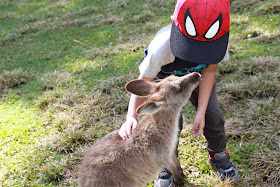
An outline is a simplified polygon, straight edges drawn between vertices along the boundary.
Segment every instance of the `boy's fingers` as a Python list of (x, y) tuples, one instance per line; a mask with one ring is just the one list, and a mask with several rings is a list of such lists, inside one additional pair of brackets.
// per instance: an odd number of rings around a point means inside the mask
[(193, 131), (192, 134), (193, 137), (199, 136), (198, 132)]
[(125, 123), (124, 123), (120, 129), (119, 132), (119, 134), (122, 138), (123, 139), (125, 140), (129, 138), (130, 135), (129, 128), (131, 128), (129, 124)]
[(122, 139), (127, 139), (127, 136), (125, 130), (122, 128), (121, 128), (118, 133)]
[(203, 128), (202, 130), (200, 126), (199, 128), (199, 125), (195, 123), (193, 126), (191, 133), (193, 137), (195, 137), (201, 135), (203, 131)]
[(202, 134), (202, 130), (200, 129), (198, 129), (197, 136), (200, 136)]
[(137, 124), (137, 120), (134, 119), (133, 122), (132, 129), (135, 129), (138, 123)]
[(122, 126), (119, 131), (119, 136), (120, 134), (121, 138), (125, 140), (131, 137), (132, 133), (132, 131), (135, 127), (136, 129), (137, 124), (137, 120), (134, 118), (129, 118)]
[(131, 135), (131, 125), (126, 125), (126, 128), (125, 131), (128, 139)]

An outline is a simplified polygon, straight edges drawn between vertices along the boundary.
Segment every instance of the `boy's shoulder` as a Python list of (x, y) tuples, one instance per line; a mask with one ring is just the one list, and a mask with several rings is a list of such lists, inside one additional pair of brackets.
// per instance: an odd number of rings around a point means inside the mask
[(172, 25), (171, 24), (166, 26), (165, 26), (158, 31), (155, 36), (156, 37), (163, 33), (169, 33), (169, 38), (170, 36), (170, 34)]
[(160, 29), (156, 34), (154, 38), (151, 42), (148, 47), (149, 50), (153, 50), (155, 48), (168, 47), (170, 48), (170, 37), (171, 29), (171, 25), (167, 25), (169, 26), (166, 26)]
[(157, 59), (157, 61), (161, 61), (156, 63), (160, 63), (162, 65), (172, 62), (175, 58), (175, 57), (172, 53), (170, 47), (170, 40), (171, 24), (160, 29), (156, 34), (154, 38), (151, 42), (148, 47), (148, 54), (150, 54), (151, 55), (153, 59)]
[(140, 64), (139, 69), (141, 74), (147, 77), (153, 77), (153, 78), (157, 75), (161, 68), (161, 67), (174, 61), (175, 57), (172, 53), (170, 47), (170, 39), (171, 25), (168, 25), (159, 30), (156, 34), (154, 38), (148, 46), (147, 53), (147, 54), (142, 63)]

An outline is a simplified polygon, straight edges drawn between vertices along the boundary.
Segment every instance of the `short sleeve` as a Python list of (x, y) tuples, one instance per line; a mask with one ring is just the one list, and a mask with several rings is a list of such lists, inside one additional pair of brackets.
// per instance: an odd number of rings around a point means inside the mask
[(221, 62), (228, 61), (230, 57), (229, 56), (228, 46), (229, 47), (228, 45), (224, 58), (221, 60)]
[(149, 45), (147, 55), (142, 62), (139, 67), (140, 74), (146, 77), (153, 78), (157, 76), (161, 69), (161, 67), (174, 61), (175, 57), (172, 53), (170, 47), (170, 37), (171, 25), (170, 25), (163, 28), (157, 33), (155, 37)]

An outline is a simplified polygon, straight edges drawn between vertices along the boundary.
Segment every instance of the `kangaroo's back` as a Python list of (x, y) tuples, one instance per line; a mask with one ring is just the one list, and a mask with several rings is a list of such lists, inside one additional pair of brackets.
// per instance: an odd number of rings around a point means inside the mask
[(200, 76), (197, 72), (183, 77), (179, 77), (171, 76), (158, 83), (155, 83), (142, 80), (133, 80), (126, 85), (126, 89), (132, 93), (141, 96), (151, 96), (136, 111), (140, 114), (146, 114), (133, 132), (132, 136), (127, 140), (123, 140), (118, 134), (118, 130), (107, 135), (98, 141), (87, 151), (79, 170), (79, 186), (83, 186), (106, 187), (110, 186), (115, 187), (125, 187), (130, 186), (137, 187), (141, 187), (153, 179), (161, 169), (166, 168), (171, 171), (177, 184), (183, 184), (182, 177), (183, 173), (175, 154), (176, 145), (178, 140), (178, 125), (179, 115), (182, 107), (187, 101), (193, 90), (198, 84), (200, 80)]

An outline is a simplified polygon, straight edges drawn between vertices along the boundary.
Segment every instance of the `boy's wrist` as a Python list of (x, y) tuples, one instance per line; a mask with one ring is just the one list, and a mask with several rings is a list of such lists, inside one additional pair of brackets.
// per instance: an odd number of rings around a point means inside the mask
[(206, 113), (206, 108), (205, 110), (203, 109), (199, 109), (196, 111), (196, 115), (205, 115)]
[(126, 120), (133, 119), (135, 119), (136, 121), (137, 117), (138, 116), (126, 116)]

